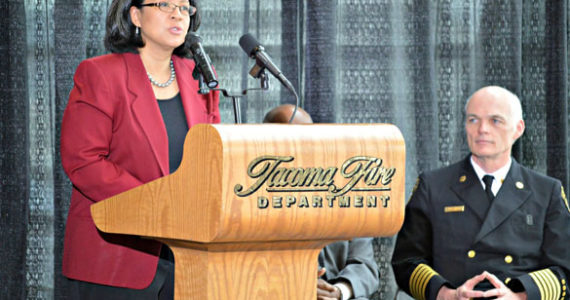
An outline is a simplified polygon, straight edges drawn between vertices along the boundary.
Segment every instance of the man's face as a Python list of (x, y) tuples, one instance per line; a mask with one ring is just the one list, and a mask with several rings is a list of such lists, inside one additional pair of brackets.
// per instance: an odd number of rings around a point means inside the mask
[(506, 159), (510, 156), (512, 146), (516, 139), (521, 136), (524, 130), (524, 122), (513, 115), (512, 101), (509, 97), (510, 95), (503, 91), (495, 88), (488, 88), (480, 90), (473, 95), (466, 109), (466, 122), (465, 126), (466, 130), (468, 144), (472, 153), (476, 158), (483, 159), (499, 160)]

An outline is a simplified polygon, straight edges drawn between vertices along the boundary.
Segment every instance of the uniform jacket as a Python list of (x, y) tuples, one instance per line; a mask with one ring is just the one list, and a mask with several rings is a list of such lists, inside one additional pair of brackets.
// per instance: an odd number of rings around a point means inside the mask
[(323, 277), (328, 282), (333, 284), (341, 279), (350, 282), (353, 290), (353, 298), (360, 299), (367, 299), (378, 289), (379, 281), (379, 274), (378, 267), (375, 260), (372, 243), (372, 238), (356, 238), (350, 241), (342, 241), (333, 243), (326, 246), (319, 254), (319, 262), (320, 266), (326, 268), (326, 272)]
[[(515, 160), (494, 200), (490, 203), (468, 157), (463, 161), (439, 170), (428, 172), (420, 176), (406, 210), (404, 225), (398, 236), (392, 262), (398, 285), (416, 299), (435, 299), (438, 291), (443, 284), (456, 288), (472, 277), (486, 270), (495, 275), (514, 291), (526, 290), (529, 299), (568, 299), (569, 295), (567, 278), (570, 274), (570, 209), (559, 181), (535, 172), (518, 164)], [(486, 280), (476, 287), (485, 290), (492, 287)]]
[[(61, 139), (61, 155), (63, 167), (73, 185), (64, 241), (63, 274), (69, 278), (101, 284), (140, 289), (148, 286), (153, 279), (161, 247), (161, 243), (133, 236), (105, 234), (97, 230), (90, 215), (91, 204), (168, 174), (169, 170), (169, 154), (167, 133), (154, 93), (139, 55), (130, 53), (105, 55), (85, 60), (78, 66), (74, 78), (74, 85), (62, 120)], [(184, 109), (189, 127), (199, 123), (218, 123), (220, 119), (218, 104), (218, 94), (198, 95), (198, 82), (192, 79), (193, 61), (172, 56)]]

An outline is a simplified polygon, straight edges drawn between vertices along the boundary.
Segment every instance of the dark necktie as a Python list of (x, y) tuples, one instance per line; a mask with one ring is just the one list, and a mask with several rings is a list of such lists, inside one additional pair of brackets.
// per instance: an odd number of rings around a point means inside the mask
[(492, 191), (492, 183), (494, 179), (494, 177), (490, 175), (487, 175), (483, 176), (483, 181), (485, 184), (485, 191), (490, 201), (493, 201), (495, 196), (494, 195)]

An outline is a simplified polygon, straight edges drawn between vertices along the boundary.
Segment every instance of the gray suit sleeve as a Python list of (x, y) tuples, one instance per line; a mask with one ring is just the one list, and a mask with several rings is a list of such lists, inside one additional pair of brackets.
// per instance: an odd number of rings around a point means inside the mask
[(335, 261), (339, 273), (334, 276), (329, 276), (328, 281), (334, 283), (343, 280), (347, 281), (351, 284), (353, 291), (353, 298), (364, 297), (368, 297), (378, 289), (379, 283), (379, 272), (377, 264), (374, 257), (374, 253), (372, 243), (372, 238), (356, 238), (347, 242), (341, 242), (332, 244), (329, 253), (332, 256), (336, 256)]

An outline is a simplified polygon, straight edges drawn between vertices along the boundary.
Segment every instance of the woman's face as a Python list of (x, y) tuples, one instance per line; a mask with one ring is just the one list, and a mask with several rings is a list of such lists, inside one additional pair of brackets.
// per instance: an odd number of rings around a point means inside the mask
[(188, 0), (173, 0), (169, 1), (151, 0), (145, 0), (142, 5), (159, 3), (163, 7), (151, 6), (145, 6), (138, 8), (133, 6), (130, 10), (131, 18), (134, 25), (140, 28), (140, 34), (147, 50), (153, 49), (157, 51), (172, 51), (176, 48), (184, 43), (189, 27), (192, 10), (188, 13), (183, 13), (179, 6), (191, 7)]

